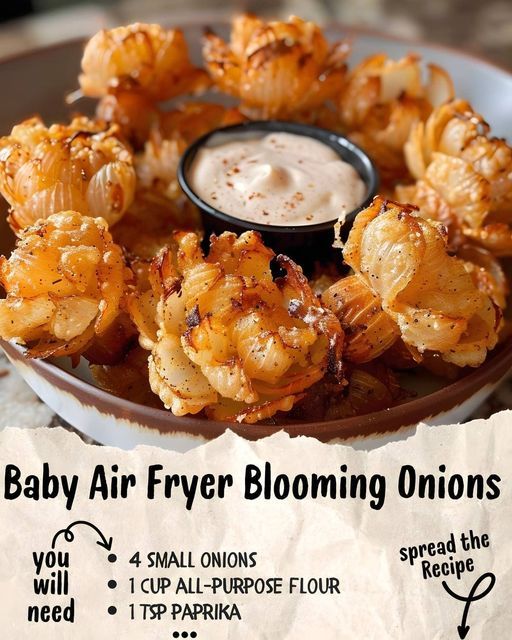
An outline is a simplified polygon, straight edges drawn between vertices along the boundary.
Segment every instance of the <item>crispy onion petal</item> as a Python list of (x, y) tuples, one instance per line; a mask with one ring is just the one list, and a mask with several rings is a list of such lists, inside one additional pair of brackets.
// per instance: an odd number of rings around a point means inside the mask
[(420, 352), (439, 351), (443, 358), (460, 366), (476, 366), (484, 360), (488, 350), (495, 346), (497, 338), (496, 308), (489, 296), (478, 289), (463, 261), (447, 254), (445, 233), (442, 226), (422, 218), (410, 208), (377, 197), (369, 208), (357, 217), (347, 242), (344, 254), (345, 260), (381, 300), (382, 308), (398, 326), (404, 342)]
[(345, 333), (345, 339), (343, 355), (347, 360), (357, 363), (364, 363), (373, 360), (381, 355), (390, 348), (400, 335), (399, 328), (393, 320), (382, 308), (381, 301), (377, 294), (358, 276), (354, 275), (341, 279), (323, 292), (321, 297), (323, 304), (336, 314)]
[(303, 393), (298, 395), (286, 396), (276, 399), (270, 400), (252, 405), (246, 405), (222, 399), (215, 405), (208, 408), (206, 412), (208, 418), (214, 420), (219, 420), (228, 422), (254, 424), (263, 420), (269, 419), (279, 412), (287, 412), (291, 410), (293, 406), (305, 397)]
[(412, 129), (404, 149), (408, 168), (417, 181), (415, 185), (399, 186), (397, 190), (397, 198), (406, 198), (420, 207), (423, 215), (442, 221), (448, 226), (451, 247), (455, 250), (468, 243), (479, 245), (499, 256), (511, 256), (512, 189), (512, 149), (504, 140), (491, 137), (489, 126), (478, 113), (474, 112), (470, 104), (462, 100), (454, 100), (434, 109), (426, 122), (415, 125)]
[(498, 257), (508, 257), (512, 256), (512, 230), (510, 226), (503, 223), (496, 223), (485, 225), (479, 229), (464, 228), (463, 232), (465, 237), (491, 252), (494, 255)]
[(198, 413), (206, 406), (216, 402), (217, 394), (201, 371), (185, 354), (181, 346), (180, 340), (176, 336), (166, 335), (161, 338), (155, 343), (148, 361), (150, 385), (154, 393), (158, 395), (166, 407), (178, 416)]
[(4, 257), (0, 261), (0, 281), (8, 296), (2, 302), (0, 334), (4, 339), (16, 338), (29, 345), (32, 357), (46, 357), (57, 354), (74, 355), (82, 352), (94, 336), (99, 336), (109, 329), (121, 313), (121, 302), (131, 275), (125, 265), (120, 247), (114, 244), (104, 219), (87, 217), (71, 210), (52, 215), (22, 232), (16, 247), (8, 260)]

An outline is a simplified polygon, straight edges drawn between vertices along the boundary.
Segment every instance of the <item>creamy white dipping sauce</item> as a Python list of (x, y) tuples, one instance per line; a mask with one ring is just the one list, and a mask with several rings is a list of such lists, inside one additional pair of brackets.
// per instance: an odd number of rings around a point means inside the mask
[(338, 220), (361, 204), (365, 197), (366, 187), (356, 170), (342, 159), (331, 147), (309, 136), (279, 132), (267, 134), (262, 137), (245, 137), (201, 148), (194, 159), (187, 175), (192, 188), (201, 199), (218, 210), (240, 219), (268, 225), (289, 226), (307, 225)]

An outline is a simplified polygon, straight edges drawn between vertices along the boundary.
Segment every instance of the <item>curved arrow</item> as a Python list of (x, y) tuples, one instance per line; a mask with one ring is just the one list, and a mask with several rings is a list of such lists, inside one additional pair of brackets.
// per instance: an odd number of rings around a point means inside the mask
[[(490, 572), (482, 574), (474, 583), (467, 597), (465, 596), (461, 596), (453, 591), (448, 585), (446, 581), (442, 581), (442, 586), (448, 594), (457, 600), (465, 602), (465, 604), (461, 624), (457, 626), (459, 637), (462, 640), (469, 634), (470, 627), (467, 623), (467, 619), (471, 603), (481, 599), (487, 595), (493, 588), (496, 582), (496, 577), (493, 573)], [(477, 594), (476, 593), (481, 583), (488, 578), (489, 580), (489, 584), (481, 593)]]
[(107, 539), (97, 526), (87, 521), (80, 520), (72, 523), (65, 528), (57, 532), (53, 538), (52, 543), (52, 549), (54, 549), (58, 538), (63, 534), (66, 541), (71, 543), (74, 539), (74, 535), (71, 529), (78, 525), (84, 525), (90, 527), (98, 534), (101, 539), (96, 542), (99, 546), (104, 548), (108, 551), (112, 549), (113, 538), (111, 537)]

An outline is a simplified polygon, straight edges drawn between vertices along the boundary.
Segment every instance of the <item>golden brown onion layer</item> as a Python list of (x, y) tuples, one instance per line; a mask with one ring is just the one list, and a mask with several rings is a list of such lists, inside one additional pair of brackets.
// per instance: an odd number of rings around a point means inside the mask
[(163, 101), (179, 95), (196, 92), (208, 86), (207, 73), (191, 64), (188, 49), (182, 30), (177, 29), (167, 30), (156, 24), (135, 23), (130, 25), (100, 31), (90, 39), (85, 48), (81, 63), (82, 73), (79, 77), (80, 86), (84, 95), (92, 97), (101, 97), (112, 91), (137, 89), (154, 101)]
[(111, 225), (119, 220), (133, 200), (135, 185), (135, 172), (131, 153), (117, 136), (117, 128), (79, 116), (68, 125), (55, 124), (47, 128), (39, 118), (29, 119), (14, 127), (10, 135), (0, 139), (0, 191), (11, 206), (10, 224), (16, 233), (39, 220), (59, 211), (73, 210), (85, 215), (104, 218)]
[(320, 108), (327, 101), (338, 95), (342, 88), (346, 70), (345, 62), (349, 49), (347, 43), (339, 42), (330, 45), (317, 25), (293, 16), (286, 22), (265, 22), (255, 16), (245, 14), (237, 17), (233, 21), (230, 43), (211, 32), (205, 36), (203, 54), (208, 71), (219, 89), (240, 99), (244, 110), (254, 116), (266, 118), (284, 118)]
[(398, 326), (403, 341), (420, 352), (431, 351), (439, 352), (444, 360), (462, 366), (477, 366), (483, 362), (488, 351), (496, 345), (499, 322), (501, 315), (489, 296), (477, 288), (463, 261), (448, 254), (446, 244), (446, 231), (442, 225), (422, 218), (413, 208), (376, 197), (371, 206), (357, 216), (344, 250), (344, 259), (380, 300), (383, 309)]
[(341, 357), (343, 334), (339, 322), (331, 312), (321, 307), (298, 266), (283, 255), (277, 258), (287, 275), (274, 281), (269, 266), (274, 253), (264, 246), (257, 232), (247, 232), (238, 237), (230, 232), (212, 238), (209, 256), (203, 257), (196, 233), (177, 234), (178, 250), (176, 255), (165, 249), (153, 263), (153, 293), (135, 294), (130, 301), (131, 316), (142, 334), (141, 345), (151, 350), (149, 361), (150, 380), (153, 390), (176, 415), (196, 413), (207, 407), (209, 416), (229, 420), (253, 422), (272, 415), (277, 411), (287, 411), (301, 398), (304, 391), (323, 377), (328, 369), (342, 379)]
[(29, 355), (36, 357), (81, 354), (95, 337), (107, 331), (119, 314), (121, 300), (130, 274), (125, 266), (120, 248), (114, 244), (105, 221), (99, 218), (86, 217), (72, 211), (55, 214), (22, 232), (16, 247), (9, 259), (0, 257), (0, 281), (8, 296), (0, 302), (0, 336), (5, 340), (14, 339), (29, 346)]

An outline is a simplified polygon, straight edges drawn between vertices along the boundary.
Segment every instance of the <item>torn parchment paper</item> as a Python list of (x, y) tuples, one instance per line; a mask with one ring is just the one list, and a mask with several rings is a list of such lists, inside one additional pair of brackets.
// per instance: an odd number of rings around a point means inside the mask
[(458, 426), (418, 427), (414, 436), (368, 452), (341, 445), (327, 445), (308, 438), (290, 439), (284, 432), (252, 444), (230, 433), (183, 455), (145, 446), (131, 452), (85, 445), (78, 437), (63, 430), (6, 430), (0, 434), (1, 491), (0, 502), (0, 626), (3, 638), (101, 640), (114, 637), (162, 640), (177, 637), (205, 639), (340, 640), (410, 640), (459, 638), (499, 640), (509, 638), (512, 625), (512, 412), (502, 412), (489, 419)]

